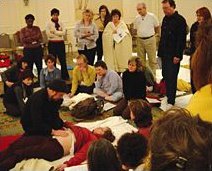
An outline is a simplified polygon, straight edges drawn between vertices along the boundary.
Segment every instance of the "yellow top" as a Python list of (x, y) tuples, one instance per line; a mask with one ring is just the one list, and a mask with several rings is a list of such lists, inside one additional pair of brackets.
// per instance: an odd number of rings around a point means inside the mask
[(97, 25), (98, 31), (103, 32), (104, 28), (104, 23), (100, 18), (96, 18), (98, 19), (95, 19), (95, 24)]
[(95, 81), (96, 74), (95, 72), (95, 68), (92, 66), (88, 65), (88, 67), (86, 71), (80, 71), (78, 66), (75, 67), (73, 71), (73, 75), (72, 86), (71, 93), (74, 94), (76, 93), (78, 86), (78, 85), (91, 86)]
[(199, 114), (199, 115), (203, 120), (212, 122), (212, 84), (209, 84), (203, 87), (198, 91), (194, 94), (189, 103), (187, 107), (186, 108), (190, 111), (192, 115), (196, 115)]

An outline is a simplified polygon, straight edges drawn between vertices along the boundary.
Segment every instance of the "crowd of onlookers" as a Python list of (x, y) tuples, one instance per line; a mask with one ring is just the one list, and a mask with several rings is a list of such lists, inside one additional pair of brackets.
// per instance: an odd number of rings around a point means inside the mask
[[(51, 9), (51, 20), (47, 25), (46, 32), (49, 40), (48, 47), (49, 54), (45, 58), (46, 68), (42, 68), (43, 50), (40, 43), (42, 38), (40, 28), (33, 25), (34, 17), (31, 13), (25, 17), (27, 26), (20, 30), (20, 38), (24, 46), (24, 56), (18, 63), (2, 73), (2, 79), (4, 83), (4, 92), (3, 103), (6, 109), (6, 113), (13, 116), (21, 116), (21, 123), (25, 133), (9, 147), (0, 153), (0, 170), (7, 170), (14, 167), (16, 163), (24, 159), (35, 158), (41, 158), (51, 161), (58, 159), (68, 154), (75, 155), (56, 168), (62, 171), (67, 167), (77, 165), (87, 159), (89, 171), (116, 171), (132, 169), (136, 171), (148, 170), (155, 171), (183, 170), (187, 171), (212, 170), (212, 141), (211, 136), (212, 118), (212, 23), (210, 11), (205, 7), (200, 8), (196, 11), (197, 21), (192, 25), (190, 34), (191, 38), (190, 58), (191, 80), (193, 96), (186, 109), (174, 108), (178, 73), (186, 42), (186, 19), (175, 10), (176, 5), (174, 0), (162, 0), (162, 8), (165, 15), (162, 22), (160, 40), (158, 50), (158, 56), (162, 63), (162, 75), (166, 85), (167, 106), (164, 115), (153, 122), (151, 106), (146, 99), (146, 88), (148, 80), (145, 74), (147, 70), (152, 74), (154, 83), (156, 78), (156, 43), (155, 34), (159, 32), (159, 22), (154, 14), (147, 12), (146, 3), (138, 3), (137, 7), (138, 15), (135, 19), (133, 32), (137, 34), (137, 57), (132, 57), (132, 38), (126, 24), (121, 19), (121, 13), (117, 8), (110, 12), (104, 4), (99, 9), (99, 17), (94, 20), (92, 11), (88, 9), (83, 11), (82, 20), (77, 23), (74, 32), (77, 41), (78, 53), (76, 60), (76, 65), (73, 70), (71, 90), (68, 90), (65, 80), (70, 78), (67, 70), (64, 41), (65, 29), (63, 24), (59, 19), (59, 9)], [(113, 111), (114, 115), (120, 115), (124, 118), (132, 120), (138, 129), (138, 133), (126, 133), (119, 139), (116, 148), (111, 143), (115, 138), (110, 128), (98, 128), (91, 131), (62, 120), (59, 115), (59, 110), (64, 94), (68, 94), (70, 98), (79, 93), (95, 94), (104, 100), (118, 103)], [(34, 62), (38, 71), (38, 81), (42, 89), (34, 93), (32, 67)], [(61, 65), (61, 71), (56, 66), (57, 57)], [(99, 59), (94, 63), (96, 52)], [(148, 64), (146, 60), (146, 53), (148, 57)], [(101, 59), (104, 54), (104, 61)]]

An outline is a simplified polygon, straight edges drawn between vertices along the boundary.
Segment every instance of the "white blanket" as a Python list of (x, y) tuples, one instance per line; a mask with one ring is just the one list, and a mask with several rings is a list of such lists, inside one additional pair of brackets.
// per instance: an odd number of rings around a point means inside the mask
[[(103, 120), (92, 122), (83, 122), (76, 124), (76, 125), (87, 128), (88, 129), (92, 131), (94, 129), (98, 127), (107, 127), (111, 128), (112, 131), (116, 138), (113, 144), (116, 145), (119, 138), (124, 134), (130, 132), (136, 132), (139, 130), (128, 123), (127, 124), (127, 120), (124, 120), (122, 117), (118, 116), (114, 116)], [(85, 164), (83, 165), (82, 165), (66, 168), (65, 171), (87, 171), (87, 165)], [(62, 163), (70, 158), (72, 156), (67, 156), (53, 162), (51, 162), (54, 166), (58, 166), (57, 165)]]
[(91, 97), (92, 97), (94, 96), (84, 93), (80, 93), (75, 96), (71, 98), (67, 95), (64, 95), (63, 100), (63, 102), (61, 106), (69, 107), (70, 110), (72, 110), (75, 105), (79, 103), (79, 102)]

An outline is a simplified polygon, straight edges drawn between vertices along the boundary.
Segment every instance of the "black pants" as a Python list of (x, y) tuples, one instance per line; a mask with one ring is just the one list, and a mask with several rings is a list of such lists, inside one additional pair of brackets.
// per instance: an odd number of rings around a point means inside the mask
[(41, 68), (42, 70), (42, 62), (43, 54), (43, 50), (41, 46), (40, 46), (36, 48), (24, 48), (23, 52), (24, 58), (25, 56), (28, 61), (29, 68), (32, 70), (33, 68), (33, 64), (35, 63), (38, 73), (38, 77), (39, 79)]
[(176, 64), (173, 63), (173, 58), (171, 57), (162, 57), (162, 75), (165, 81), (166, 85), (166, 94), (168, 99), (168, 103), (174, 105), (175, 103), (176, 92), (177, 86), (177, 79), (179, 71), (180, 63)]
[(102, 60), (103, 52), (102, 36), (103, 32), (99, 32), (99, 36), (96, 42), (97, 46), (96, 48), (97, 56), (98, 57), (97, 60), (98, 62), (98, 60)]
[(66, 59), (65, 46), (64, 42), (51, 42), (51, 40), (48, 44), (48, 48), (49, 54), (51, 54), (57, 59), (58, 57), (61, 67), (61, 76), (63, 80), (67, 80), (69, 79), (69, 75), (68, 73)]
[(87, 58), (88, 60), (88, 64), (93, 66), (94, 64), (96, 49), (97, 48), (87, 49), (86, 46), (84, 50), (78, 50), (79, 55), (80, 54), (84, 54)]
[(6, 107), (6, 114), (11, 115), (9, 116), (19, 117), (23, 114), (22, 113), (19, 107), (19, 105), (14, 103), (14, 104), (6, 102), (3, 98), (3, 102), (5, 109)]
[(116, 116), (120, 116), (120, 115), (125, 119), (130, 119), (130, 110), (128, 104), (128, 100), (124, 98), (120, 100), (115, 108), (114, 107), (113, 114)]
[(52, 138), (53, 137), (39, 136), (23, 136), (17, 140), (12, 144), (5, 150), (1, 152), (0, 153), (0, 171), (5, 171), (10, 169), (13, 168), (16, 164), (24, 159), (29, 159), (33, 158), (44, 159), (49, 161), (53, 161), (63, 157), (64, 153), (63, 147), (61, 146), (57, 140)]

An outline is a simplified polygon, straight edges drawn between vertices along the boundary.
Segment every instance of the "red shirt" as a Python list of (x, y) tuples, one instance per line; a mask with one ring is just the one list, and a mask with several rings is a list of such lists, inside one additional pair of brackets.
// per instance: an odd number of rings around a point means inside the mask
[(139, 128), (138, 133), (142, 135), (146, 138), (147, 138), (147, 141), (149, 139), (150, 135), (151, 126), (147, 127), (141, 128)]
[(40, 28), (37, 26), (32, 26), (32, 28), (25, 27), (21, 29), (20, 34), (20, 39), (25, 49), (26, 48), (35, 48), (39, 47), (42, 40), (42, 36)]
[(64, 126), (71, 129), (73, 132), (75, 136), (76, 140), (74, 147), (74, 157), (70, 158), (70, 160), (63, 163), (68, 165), (68, 167), (78, 165), (81, 163), (86, 160), (87, 154), (88, 149), (91, 143), (99, 138), (98, 136), (94, 134), (89, 130), (86, 128), (79, 127), (75, 125), (70, 122), (65, 122)]

